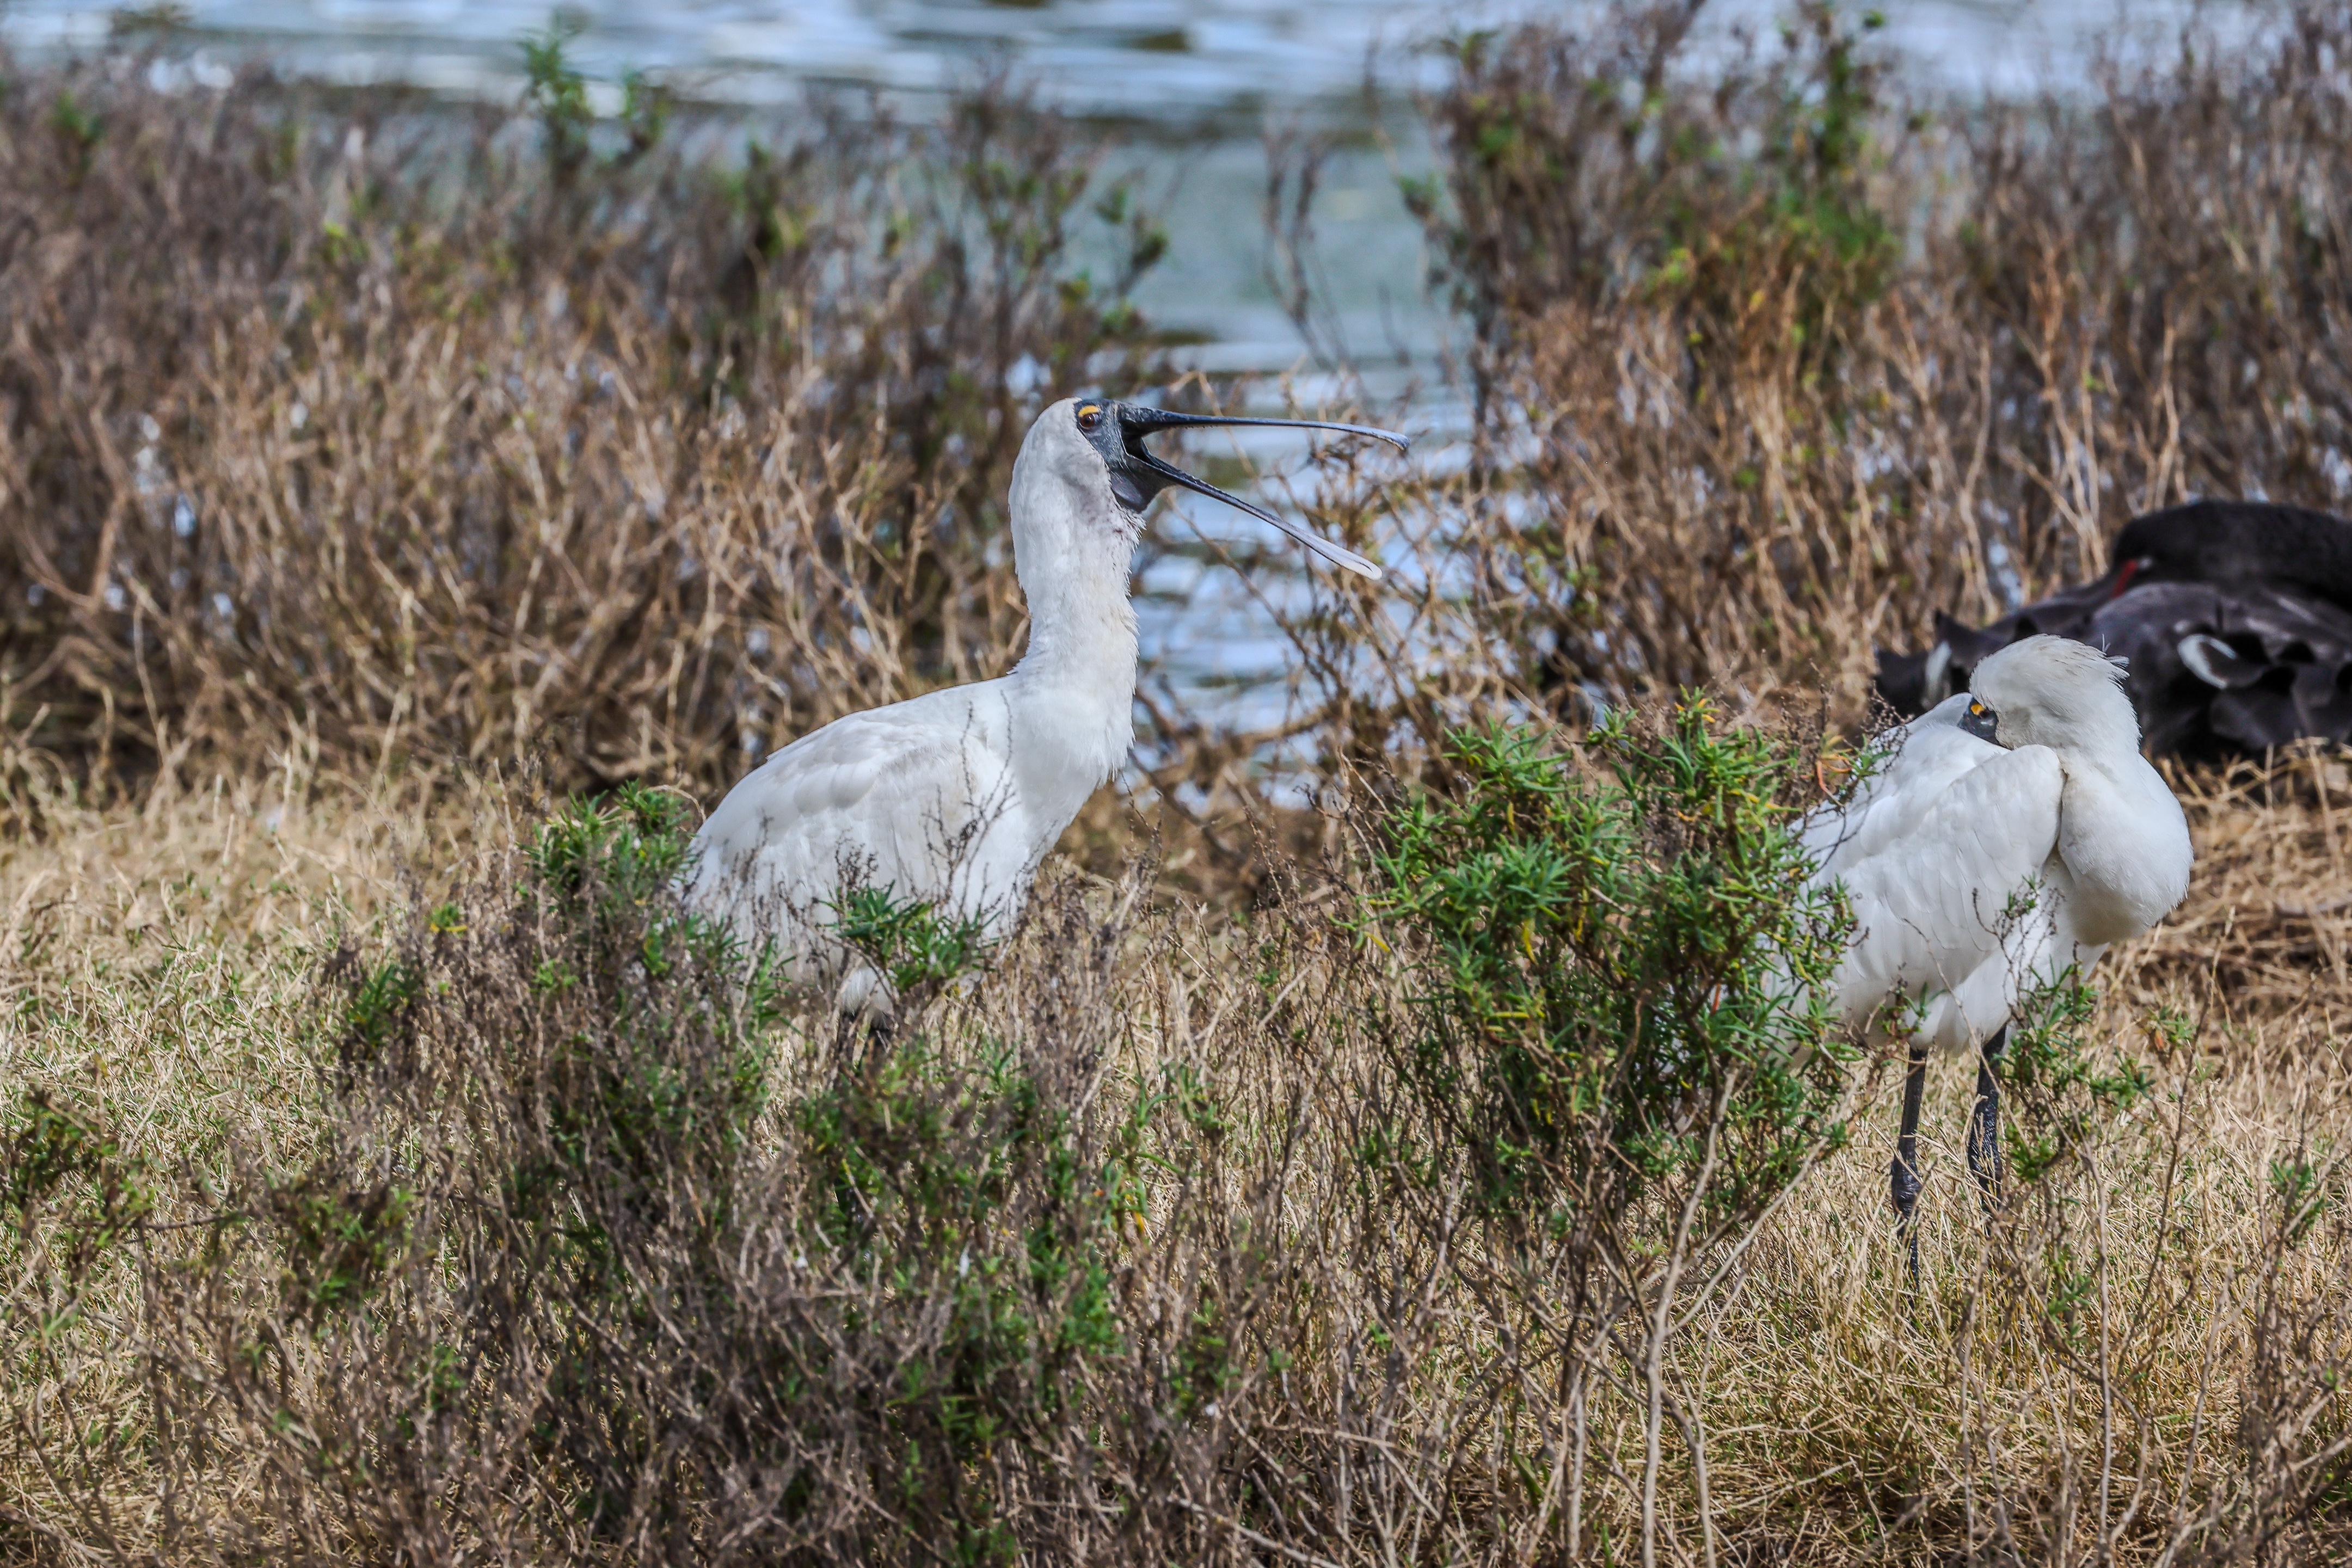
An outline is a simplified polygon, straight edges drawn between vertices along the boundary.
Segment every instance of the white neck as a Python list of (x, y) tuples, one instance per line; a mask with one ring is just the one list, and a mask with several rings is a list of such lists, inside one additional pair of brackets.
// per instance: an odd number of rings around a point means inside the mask
[(1138, 646), (1136, 618), (1128, 595), (1133, 541), (1123, 534), (1107, 531), (1057, 540), (1054, 564), (1020, 560), (1030, 612), (1029, 647), (1005, 684), (1024, 744), (1017, 753), (1030, 800), (1072, 817), (1091, 791), (1118, 769), (1132, 744)]
[(2191, 841), (2181, 809), (2159, 774), (2135, 750), (2107, 756), (2072, 747), (2059, 751), (2064, 780), (2058, 852), (2076, 881), (2072, 905), (2063, 915), (2084, 940), (2103, 944), (2129, 939), (2150, 928), (2184, 896), (2193, 860)]
[(1122, 710), (1132, 695), (1137, 652), (1137, 622), (1128, 593), (1132, 546), (1126, 538), (1110, 538), (1089, 547), (1061, 551), (1057, 570), (1021, 573), (1030, 615), (1029, 644), (1013, 674), (1029, 685), (1097, 685), (1118, 688)]
[(1013, 757), (1024, 801), (1041, 838), (1056, 837), (1096, 788), (1119, 766), (1131, 744), (1138, 637), (1128, 590), (1139, 520), (1117, 502), (1104, 460), (1079, 431), (1066, 402), (1047, 410), (1032, 428), (1013, 467), (1008, 502), (1016, 570), (1029, 606), (1030, 632), (1028, 652), (1003, 684), (1017, 733)]

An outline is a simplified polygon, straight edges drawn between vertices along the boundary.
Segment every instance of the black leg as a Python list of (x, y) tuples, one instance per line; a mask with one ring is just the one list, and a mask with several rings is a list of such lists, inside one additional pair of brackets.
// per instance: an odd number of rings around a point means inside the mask
[(1922, 1183), (1918, 1172), (1916, 1150), (1918, 1126), (1924, 1092), (1928, 1046), (1916, 1039), (1911, 1044), (1897, 1144), (1891, 1174), (1892, 1196), (1898, 1218), (1897, 1234), (1906, 1244), (1911, 1278), (1916, 1284), (1918, 1273), (1917, 1245), (1914, 1224), (1914, 1211)]
[(1981, 1047), (1976, 1101), (1971, 1116), (1967, 1156), (1988, 1218), (1997, 1210), (2000, 1200), (2003, 1172), (2000, 1144), (2000, 1125), (1997, 1067), (2006, 1045), (2006, 1024)]

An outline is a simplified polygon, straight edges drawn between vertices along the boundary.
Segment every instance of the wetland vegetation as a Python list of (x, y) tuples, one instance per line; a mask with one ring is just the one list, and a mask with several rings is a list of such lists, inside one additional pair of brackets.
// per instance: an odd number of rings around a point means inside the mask
[[(789, 131), (721, 156), (650, 86), (600, 120), (555, 47), (511, 113), (268, 78), (163, 91), (126, 43), (78, 67), (5, 68), (0, 161), (0, 1551), (26, 1562), (2329, 1563), (2352, 1549), (2352, 1234), (2347, 1228), (2347, 759), (2321, 751), (2172, 773), (2200, 850), (2189, 902), (2038, 1016), (2011, 1059), (2021, 1157), (2005, 1207), (1982, 1216), (1958, 1146), (1973, 1067), (1938, 1065), (1915, 1284), (1885, 1197), (1898, 1061), (1853, 1046), (1759, 976), (1832, 951), (1840, 911), (1794, 886), (1783, 829), (1866, 753), (1872, 652), (2095, 571), (2125, 517), (2200, 493), (2342, 507), (2352, 475), (2352, 26), (2315, 7), (2235, 51), (2197, 41), (2053, 102), (1913, 103), (1881, 69), (1866, 16), (1806, 9), (1745, 54), (1697, 57), (1680, 6), (1450, 40), (1448, 81), (1422, 103), (1438, 163), (1409, 183), (1471, 421), (1445, 463), (1328, 470), (1286, 496), (1319, 531), (1392, 564), (1387, 586), (1333, 577), (1271, 610), (1301, 674), (1280, 732), (1244, 733), (1149, 685), (1138, 768), (1080, 817), (1015, 936), (982, 953), (920, 911), (869, 901), (844, 913), (907, 998), (887, 1028), (840, 1021), (669, 899), (684, 833), (753, 756), (844, 713), (1003, 669), (1024, 631), (1002, 513), (1011, 458), (1037, 405), (1077, 385), (1223, 403), (1272, 390), (1182, 372), (1131, 297), (1166, 243), (1104, 139), (998, 81), (922, 123), (816, 98)], [(1297, 191), (1319, 150), (1290, 139), (1279, 179)]]

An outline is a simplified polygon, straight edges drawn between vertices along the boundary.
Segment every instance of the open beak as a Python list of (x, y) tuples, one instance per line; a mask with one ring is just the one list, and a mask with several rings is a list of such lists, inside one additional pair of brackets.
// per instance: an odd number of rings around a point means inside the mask
[(1324, 422), (1180, 413), (1154, 408), (1122, 404), (1118, 410), (1123, 447), (1129, 463), (1145, 473), (1126, 476), (1142, 503), (1164, 486), (1173, 484), (1223, 502), (1275, 527), (1328, 561), (1378, 581), (1383, 575), (1381, 568), (1362, 556), (1318, 537), (1297, 523), (1190, 475), (1152, 455), (1144, 445), (1145, 435), (1176, 427), (1217, 426), (1261, 426), (1321, 430), (1367, 436), (1392, 444), (1401, 453), (1410, 449), (1405, 436), (1371, 427)]

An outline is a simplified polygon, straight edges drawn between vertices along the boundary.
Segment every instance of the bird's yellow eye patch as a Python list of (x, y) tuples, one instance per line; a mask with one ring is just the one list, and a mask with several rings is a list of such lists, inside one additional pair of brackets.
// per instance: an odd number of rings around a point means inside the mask
[(1076, 418), (1082, 429), (1091, 430), (1099, 425), (1103, 417), (1103, 412), (1100, 406), (1093, 403), (1086, 403), (1079, 408)]
[(1969, 711), (1972, 716), (1983, 716), (1987, 711), (1981, 702), (1972, 701), (1969, 707)]

